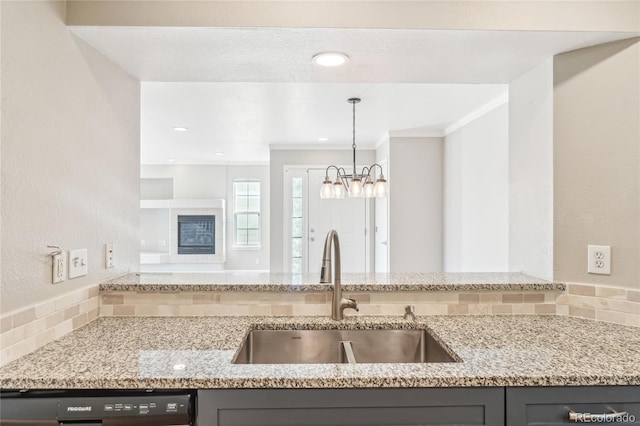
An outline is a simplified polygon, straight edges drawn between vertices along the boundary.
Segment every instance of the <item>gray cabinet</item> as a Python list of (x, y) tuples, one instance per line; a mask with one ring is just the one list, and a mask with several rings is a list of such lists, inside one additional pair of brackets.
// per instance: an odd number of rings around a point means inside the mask
[[(588, 387), (546, 387), (506, 388), (506, 426), (521, 426), (540, 425), (549, 426), (582, 423), (599, 424), (640, 424), (640, 386), (592, 386)], [(614, 415), (606, 417), (602, 415), (613, 412), (627, 412), (628, 416), (619, 418), (617, 423)], [(576, 420), (569, 420), (570, 411), (574, 411)]]
[[(640, 425), (640, 386), (599, 386), (575, 387), (416, 388), (390, 389), (250, 389), (198, 390), (198, 426), (319, 426), (342, 425), (380, 426), (399, 425), (430, 426), (434, 425), (547, 426), (574, 424), (569, 418), (570, 411), (580, 414), (594, 414), (596, 417), (583, 417), (579, 423), (602, 424), (631, 424)], [(619, 422), (597, 416), (614, 411), (629, 413)]]
[(198, 404), (197, 417), (198, 425), (215, 426), (312, 426), (347, 425), (378, 426), (401, 425), (429, 426), (434, 425), (483, 425), (504, 426), (504, 388), (423, 388), (417, 389), (254, 389), (206, 390), (198, 391)]

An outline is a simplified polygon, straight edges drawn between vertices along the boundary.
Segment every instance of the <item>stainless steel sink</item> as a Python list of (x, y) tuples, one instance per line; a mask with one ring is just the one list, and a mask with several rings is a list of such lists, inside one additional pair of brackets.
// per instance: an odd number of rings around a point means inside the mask
[(426, 330), (413, 330), (253, 330), (249, 332), (233, 361), (234, 364), (297, 364), (320, 363), (415, 363), (457, 362)]

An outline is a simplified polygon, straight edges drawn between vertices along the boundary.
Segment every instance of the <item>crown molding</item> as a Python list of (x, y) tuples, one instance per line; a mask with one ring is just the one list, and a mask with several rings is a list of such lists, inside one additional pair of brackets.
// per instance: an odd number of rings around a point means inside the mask
[[(341, 144), (312, 143), (311, 143), (309, 144), (269, 144), (269, 150), (337, 150), (352, 151), (351, 145)], [(377, 147), (367, 144), (368, 145), (358, 144), (356, 148), (360, 151), (365, 150), (375, 150)]]
[(461, 118), (445, 128), (442, 136), (446, 136), (450, 134), (477, 119), (481, 117), (509, 101), (509, 95), (508, 91), (484, 105), (467, 115)]

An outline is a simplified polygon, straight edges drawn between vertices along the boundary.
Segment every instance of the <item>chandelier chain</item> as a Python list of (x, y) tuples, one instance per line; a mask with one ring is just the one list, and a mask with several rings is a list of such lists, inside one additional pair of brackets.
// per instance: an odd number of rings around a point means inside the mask
[(355, 151), (356, 147), (356, 138), (355, 133), (356, 135), (356, 129), (355, 124), (356, 120), (355, 113), (356, 115), (355, 108), (355, 102), (352, 103), (353, 111), (352, 131), (353, 138), (352, 147)]

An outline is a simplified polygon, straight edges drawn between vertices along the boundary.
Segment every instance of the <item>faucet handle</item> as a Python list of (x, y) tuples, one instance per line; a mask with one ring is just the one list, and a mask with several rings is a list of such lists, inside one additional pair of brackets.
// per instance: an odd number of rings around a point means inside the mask
[(404, 319), (414, 321), (415, 319), (415, 309), (414, 305), (406, 305), (405, 308)]

